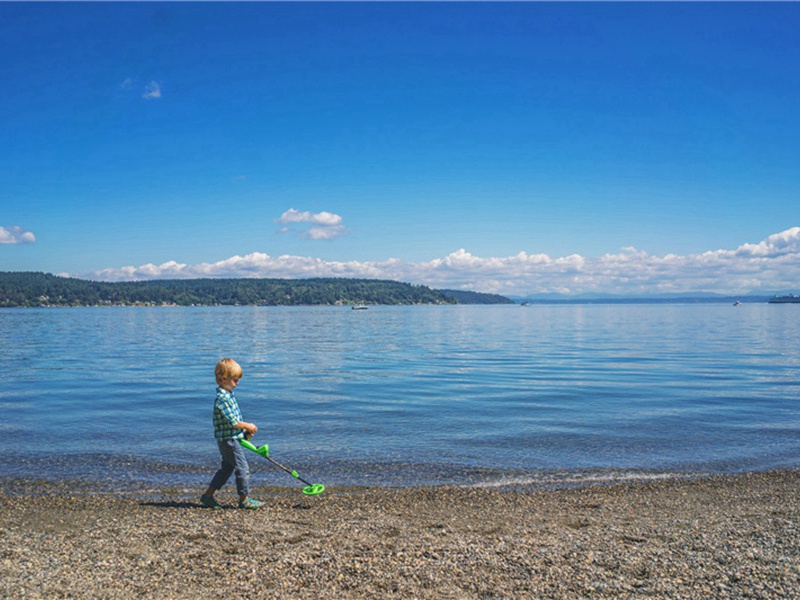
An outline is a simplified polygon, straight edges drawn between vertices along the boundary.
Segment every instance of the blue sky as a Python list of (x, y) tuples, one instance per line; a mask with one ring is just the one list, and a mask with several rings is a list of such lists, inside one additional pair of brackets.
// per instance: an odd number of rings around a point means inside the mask
[(512, 294), (608, 292), (629, 293), (708, 291), (736, 293), (800, 288), (800, 3), (101, 3), (4, 3), (0, 3), (0, 165), (0, 270), (32, 270), (92, 278), (365, 276)]

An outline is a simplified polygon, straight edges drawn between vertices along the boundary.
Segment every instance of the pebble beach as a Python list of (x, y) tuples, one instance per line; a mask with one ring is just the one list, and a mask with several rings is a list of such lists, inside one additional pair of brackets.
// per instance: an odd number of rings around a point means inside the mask
[(267, 501), (266, 508), (256, 511), (239, 510), (229, 488), (218, 493), (223, 509), (205, 509), (185, 490), (166, 490), (152, 497), (79, 492), (67, 483), (7, 482), (0, 498), (0, 598), (206, 598), (225, 595), (246, 598), (800, 598), (800, 471), (780, 471), (539, 491), (514, 491), (459, 487), (329, 489), (320, 496), (306, 497), (296, 488), (255, 488), (253, 496)]

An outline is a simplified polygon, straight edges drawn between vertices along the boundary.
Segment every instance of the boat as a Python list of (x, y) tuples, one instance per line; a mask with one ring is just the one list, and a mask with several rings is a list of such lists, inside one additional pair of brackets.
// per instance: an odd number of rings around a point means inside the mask
[(359, 305), (354, 305), (351, 307), (353, 311), (354, 310), (367, 310), (368, 308), (368, 306), (363, 304), (357, 304)]
[(768, 303), (778, 304), (789, 303), (800, 303), (800, 296), (791, 294), (789, 295), (779, 296), (775, 296), (768, 301)]
[(737, 300), (733, 304), (733, 306), (737, 306), (741, 305), (741, 302)]

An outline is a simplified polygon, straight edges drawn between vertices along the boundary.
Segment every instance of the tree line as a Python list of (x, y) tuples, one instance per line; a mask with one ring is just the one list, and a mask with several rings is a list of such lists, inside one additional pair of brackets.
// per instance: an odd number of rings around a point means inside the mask
[(159, 280), (128, 282), (103, 282), (64, 277), (35, 272), (0, 272), (0, 307), (162, 305), (199, 306), (220, 305), (290, 306), (309, 305), (355, 305), (359, 304), (384, 305), (441, 304), (474, 303), (479, 296), (459, 300), (456, 295), (424, 286), (386, 280), (331, 278), (293, 279), (213, 279)]

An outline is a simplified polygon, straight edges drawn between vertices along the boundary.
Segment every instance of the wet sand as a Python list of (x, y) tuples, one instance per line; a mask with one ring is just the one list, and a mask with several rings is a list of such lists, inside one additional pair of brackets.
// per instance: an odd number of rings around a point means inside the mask
[(225, 509), (207, 509), (181, 491), (166, 491), (160, 499), (77, 492), (65, 484), (7, 483), (0, 497), (0, 598), (209, 598), (217, 595), (250, 598), (800, 598), (800, 470), (519, 493), (472, 488), (330, 489), (318, 497), (304, 497), (297, 488), (256, 489), (253, 496), (267, 501), (267, 508), (257, 511), (235, 510), (235, 497), (229, 489), (217, 494)]

